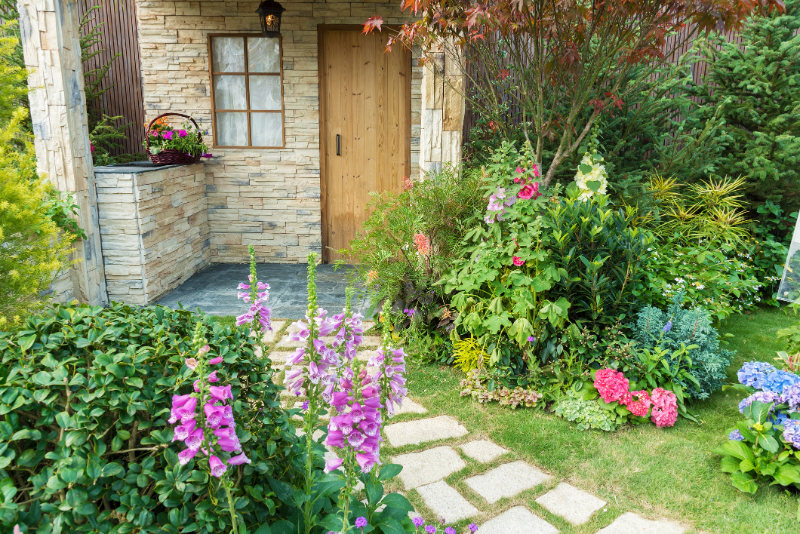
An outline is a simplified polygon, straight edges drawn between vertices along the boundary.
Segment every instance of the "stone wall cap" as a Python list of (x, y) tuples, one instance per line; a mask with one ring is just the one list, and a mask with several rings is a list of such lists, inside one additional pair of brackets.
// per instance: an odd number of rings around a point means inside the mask
[(199, 165), (203, 165), (200, 163), (185, 165), (176, 164), (172, 165), (156, 165), (149, 161), (134, 161), (134, 162), (95, 167), (94, 169), (95, 173), (131, 174), (137, 174), (158, 171), (186, 166)]

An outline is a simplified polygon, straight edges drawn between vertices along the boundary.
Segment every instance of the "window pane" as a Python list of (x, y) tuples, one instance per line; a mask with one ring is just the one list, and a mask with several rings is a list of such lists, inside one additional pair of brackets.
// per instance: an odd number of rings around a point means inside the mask
[(257, 110), (281, 110), (281, 89), (279, 76), (252, 76), (249, 78), (250, 84), (250, 109)]
[(245, 76), (241, 75), (214, 75), (214, 89), (215, 105), (216, 109), (237, 109), (247, 110), (247, 105), (245, 87)]
[(247, 127), (247, 114), (243, 112), (223, 112), (221, 113), (216, 113), (216, 132), (218, 137), (216, 141), (217, 146), (248, 146)]
[(279, 37), (250, 37), (248, 40), (248, 70), (252, 73), (280, 73), (280, 62), (279, 41)]
[(244, 37), (213, 37), (212, 42), (213, 66), (213, 72), (244, 72)]
[(251, 113), (251, 124), (253, 140), (253, 146), (270, 147), (283, 146), (282, 138), (281, 117), (281, 113)]

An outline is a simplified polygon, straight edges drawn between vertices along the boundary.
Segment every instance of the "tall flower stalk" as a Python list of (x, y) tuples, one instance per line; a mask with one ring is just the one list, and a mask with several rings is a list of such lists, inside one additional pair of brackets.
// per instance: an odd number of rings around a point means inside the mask
[(266, 345), (263, 340), (266, 333), (272, 330), (271, 323), (271, 310), (267, 305), (269, 298), (269, 284), (259, 282), (257, 277), (255, 251), (253, 245), (249, 245), (250, 265), (249, 284), (240, 283), (238, 297), (250, 304), (249, 310), (244, 314), (237, 317), (236, 326), (250, 325), (257, 338), (257, 344), (262, 352), (262, 357), (266, 357)]
[[(194, 393), (173, 396), (172, 406), (169, 423), (178, 425), (174, 428), (173, 441), (182, 441), (186, 447), (178, 456), (181, 466), (196, 460), (200, 468), (219, 480), (219, 486), (225, 490), (231, 517), (233, 534), (238, 534), (238, 524), (235, 509), (236, 499), (233, 494), (234, 484), (229, 477), (229, 467), (249, 463), (250, 459), (245, 455), (235, 431), (235, 422), (232, 409), (233, 401), (231, 385), (219, 386), (210, 385), (220, 381), (216, 370), (208, 371), (213, 367), (223, 363), (223, 358), (219, 356), (209, 359), (210, 349), (205, 340), (205, 325), (202, 321), (197, 324), (192, 341), (194, 355), (185, 359), (185, 364), (191, 372), (189, 377), (196, 377), (193, 386)], [(202, 453), (201, 457), (195, 460), (198, 452)]]

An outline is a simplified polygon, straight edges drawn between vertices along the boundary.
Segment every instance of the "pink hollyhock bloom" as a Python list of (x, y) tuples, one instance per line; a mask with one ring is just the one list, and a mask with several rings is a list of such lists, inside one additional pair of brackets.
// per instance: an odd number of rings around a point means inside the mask
[(195, 370), (198, 364), (197, 360), (194, 358), (188, 358), (185, 360), (185, 364), (190, 370)]
[(677, 402), (675, 394), (671, 391), (660, 388), (655, 388), (651, 394), (651, 399), (653, 407), (651, 414), (651, 420), (660, 428), (674, 426), (677, 419)]
[(538, 165), (534, 164), (532, 168), (533, 173), (535, 177), (540, 177), (540, 173), (538, 167)]
[(178, 455), (180, 465), (184, 465), (188, 464), (191, 459), (196, 455), (199, 449), (189, 449), (182, 450)]
[(628, 380), (624, 377), (623, 373), (608, 368), (598, 370), (595, 376), (594, 385), (605, 402), (609, 403), (620, 400), (628, 390), (629, 384)]
[(195, 450), (199, 450), (203, 440), (204, 435), (202, 428), (197, 428), (189, 434), (185, 441), (186, 446), (190, 449)]
[(228, 399), (232, 399), (231, 384), (226, 386), (209, 386), (209, 391), (213, 400), (216, 401), (224, 401)]
[(343, 460), (338, 458), (334, 458), (326, 461), (324, 472), (329, 473), (339, 468), (343, 464)]
[(251, 464), (251, 460), (243, 453), (239, 454), (239, 455), (231, 457), (228, 461), (228, 465), (234, 465)]
[(516, 169), (516, 173), (521, 174), (524, 172), (522, 168), (518, 166)]
[(219, 458), (214, 455), (211, 455), (209, 461), (209, 468), (210, 466), (212, 476), (219, 478), (226, 472), (227, 468), (223, 462)]
[(209, 360), (209, 364), (214, 365), (215, 365), (219, 364), (223, 362), (223, 357), (219, 356)]
[(522, 260), (520, 257), (516, 256), (513, 256), (512, 261), (515, 266), (520, 266), (524, 265), (525, 261), (526, 260)]
[(647, 391), (643, 390), (639, 391), (634, 391), (626, 393), (623, 397), (621, 401), (634, 415), (642, 417), (646, 416), (652, 403)]
[(517, 196), (522, 199), (531, 199), (536, 192), (534, 188), (533, 184), (527, 184), (522, 187)]
[(193, 419), (181, 425), (177, 426), (174, 430), (174, 435), (172, 441), (185, 441), (188, 437), (195, 429), (196, 425), (196, 421)]
[(209, 345), (205, 345), (198, 350), (199, 355), (203, 355), (209, 352), (210, 350), (210, 349)]

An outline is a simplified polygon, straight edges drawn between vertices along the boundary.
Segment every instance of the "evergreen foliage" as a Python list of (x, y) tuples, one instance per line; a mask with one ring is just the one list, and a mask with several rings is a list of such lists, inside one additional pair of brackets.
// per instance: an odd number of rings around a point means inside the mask
[(759, 205), (768, 200), (778, 203), (788, 211), (794, 211), (800, 204), (800, 64), (800, 35), (796, 34), (800, 24), (800, 0), (786, 1), (785, 13), (775, 10), (768, 17), (756, 17), (747, 22), (741, 34), (742, 44), (728, 43), (721, 35), (698, 44), (702, 60), (708, 63), (708, 72), (702, 84), (689, 92), (702, 100), (689, 118), (690, 125), (710, 121), (716, 114), (724, 123), (725, 135), (717, 139), (721, 146), (714, 175), (748, 178), (746, 192), (749, 199)]
[(711, 317), (708, 311), (699, 307), (685, 309), (681, 306), (685, 295), (681, 293), (673, 297), (672, 304), (666, 313), (654, 307), (648, 306), (639, 311), (634, 334), (634, 339), (646, 346), (651, 347), (658, 345), (669, 351), (677, 350), (683, 346), (698, 345), (696, 349), (690, 350), (688, 354), (691, 364), (689, 371), (700, 384), (699, 388), (691, 382), (680, 383), (691, 398), (704, 400), (722, 387), (722, 383), (726, 378), (726, 371), (735, 352), (720, 348), (718, 330), (712, 326)]

